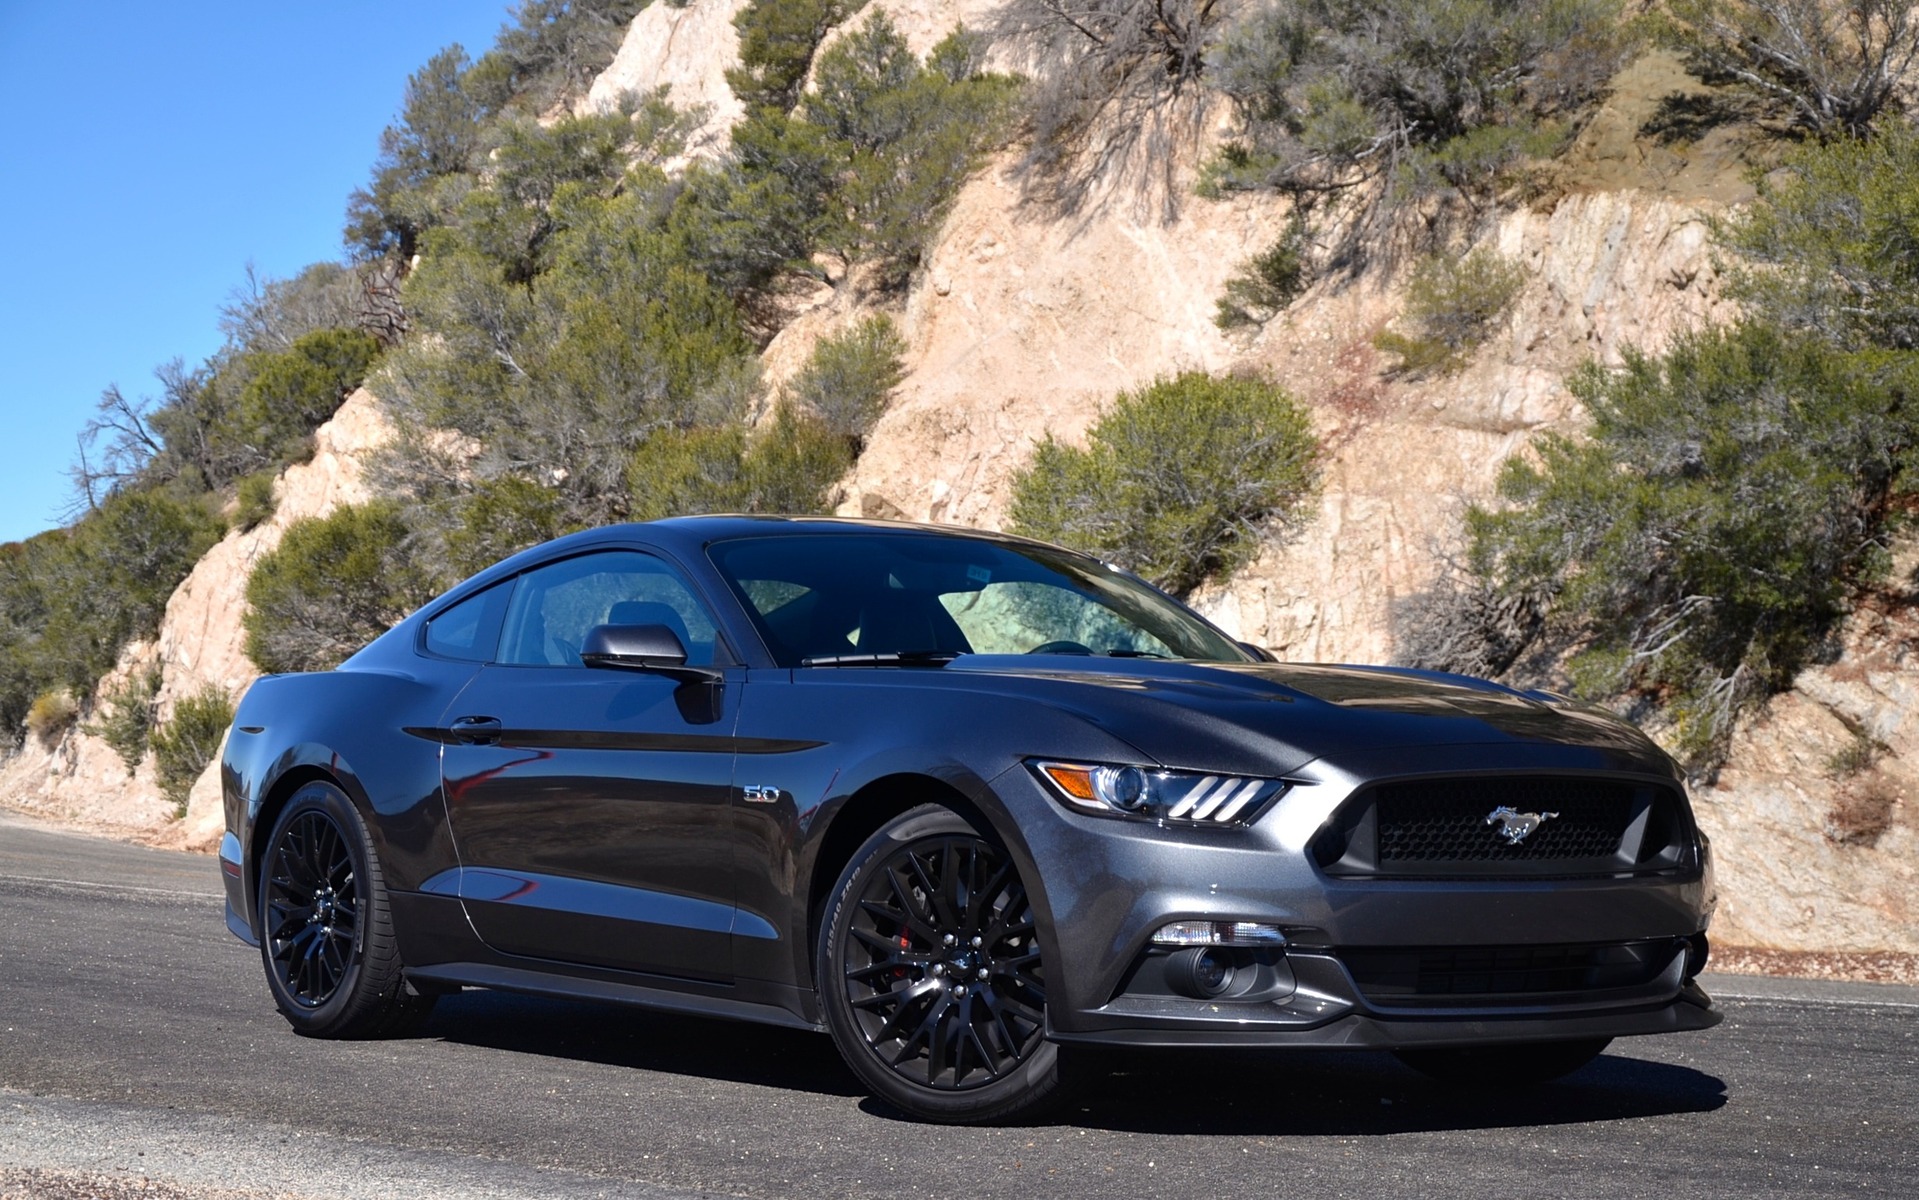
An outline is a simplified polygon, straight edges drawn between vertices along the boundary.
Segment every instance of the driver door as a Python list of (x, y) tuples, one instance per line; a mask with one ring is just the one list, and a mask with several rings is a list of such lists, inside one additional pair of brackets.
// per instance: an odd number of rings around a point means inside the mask
[[(507, 954), (702, 980), (730, 979), (736, 881), (726, 830), (733, 773), (733, 735), (744, 671), (729, 662), (707, 607), (672, 563), (640, 551), (612, 549), (546, 564), (521, 576), (508, 603), (497, 660), (483, 667), (446, 714), (450, 738), (441, 761), (449, 821), (461, 863), (461, 896), (476, 931), (488, 945)], [(665, 624), (686, 643), (689, 665), (722, 667), (719, 683), (686, 683), (648, 672), (584, 667), (578, 653), (587, 631), (598, 624)]]

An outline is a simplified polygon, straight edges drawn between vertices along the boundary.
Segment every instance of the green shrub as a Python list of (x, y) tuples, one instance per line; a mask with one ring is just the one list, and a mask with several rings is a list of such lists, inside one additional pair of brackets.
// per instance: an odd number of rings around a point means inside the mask
[(1319, 450), (1307, 413), (1280, 388), (1263, 380), (1187, 372), (1122, 395), (1090, 429), (1084, 451), (1045, 437), (1028, 466), (1015, 477), (1011, 525), (1016, 532), (1068, 545), (1122, 564), (1175, 594), (1186, 594), (1210, 577), (1225, 577), (1258, 553), (1263, 529), (1297, 522), (1317, 484)]
[(457, 43), (438, 52), (407, 80), (400, 121), (381, 132), (380, 153), (367, 188), (355, 190), (349, 200), (346, 240), (362, 257), (371, 258), (393, 255), (405, 262), (417, 252), (422, 233), (441, 222), (457, 190), (446, 185), (477, 166), (484, 149), (483, 122), (488, 113), (486, 99), (469, 85), (470, 59)]
[[(1515, 165), (1555, 147), (1561, 136), (1544, 118), (1574, 111), (1597, 96), (1624, 59), (1634, 37), (1615, 0), (1265, 0), (1242, 7), (1207, 56), (1210, 83), (1233, 100), (1239, 127), (1202, 173), (1201, 193), (1273, 188), (1293, 192), (1304, 202), (1347, 199), (1359, 206), (1358, 219), (1338, 223), (1345, 232), (1334, 258), (1355, 262), (1364, 256), (1364, 239), (1395, 206), (1434, 195), (1467, 197), (1472, 210), (1502, 185)], [(1426, 229), (1445, 231), (1430, 212)]]
[(23, 542), (0, 546), (0, 732), (12, 739), (26, 729), (30, 712), (44, 692), (85, 696), (115, 663), (126, 641), (153, 633), (167, 597), (194, 560), (214, 539), (203, 509), (148, 492), (110, 497), (100, 509), (68, 528), (52, 530)]
[(1223, 331), (1263, 325), (1284, 310), (1303, 292), (1310, 282), (1310, 272), (1307, 260), (1307, 237), (1303, 221), (1294, 220), (1284, 234), (1264, 250), (1244, 261), (1225, 284), (1224, 293), (1217, 302), (1214, 323)]
[(891, 320), (884, 315), (874, 315), (838, 333), (819, 340), (809, 358), (786, 387), (790, 398), (818, 415), (829, 430), (845, 438), (856, 454), (904, 376), (901, 358), (907, 348)]
[(784, 101), (756, 108), (733, 129), (731, 152), (723, 162), (689, 172), (685, 192), (668, 220), (683, 251), (713, 282), (773, 323), (779, 320), (775, 299), (781, 278), (795, 274), (822, 277), (826, 269), (813, 255), (824, 249), (846, 264), (871, 266), (863, 281), (884, 290), (902, 286), (982, 152), (1007, 137), (1016, 85), (1010, 78), (979, 73), (977, 38), (958, 28), (920, 62), (883, 11), (877, 11), (821, 55), (813, 70), (817, 85), (789, 116)]
[(459, 227), (434, 232), (434, 251), (408, 281), (405, 295), (426, 338), (413, 338), (390, 354), (379, 387), (401, 429), (377, 473), (397, 488), (416, 494), (443, 473), (419, 459), (437, 452), (431, 429), (456, 429), (485, 447), (487, 475), (523, 474), (554, 490), (565, 525), (600, 524), (627, 515), (626, 470), (632, 454), (657, 430), (735, 419), (747, 410), (757, 389), (757, 366), (736, 305), (691, 265), (675, 239), (659, 226), (664, 179), (655, 170), (616, 197), (576, 195), (559, 218), (539, 276), (522, 284)]
[(1407, 291), (1404, 320), (1410, 332), (1384, 331), (1373, 339), (1379, 349), (1399, 356), (1398, 371), (1415, 375), (1446, 374), (1464, 367), (1472, 352), (1492, 336), (1527, 282), (1525, 268), (1494, 251), (1481, 249), (1459, 257), (1436, 255), (1423, 259), (1414, 272)]
[(763, 427), (750, 433), (743, 424), (660, 432), (635, 454), (629, 476), (636, 520), (719, 512), (806, 514), (830, 512), (840, 500), (833, 487), (852, 465), (854, 456), (848, 439), (820, 418), (788, 401), (780, 402)]
[(1565, 147), (1575, 127), (1570, 121), (1520, 121), (1510, 124), (1477, 127), (1438, 144), (1420, 147), (1408, 152), (1396, 170), (1390, 197), (1396, 202), (1413, 201), (1436, 194), (1459, 194), (1475, 197), (1489, 196), (1518, 178), (1522, 166), (1549, 161)]
[(276, 471), (270, 469), (255, 472), (242, 478), (236, 486), (236, 496), (231, 527), (242, 530), (249, 530), (271, 519), (277, 508), (275, 486), (278, 475)]
[(1839, 348), (1919, 348), (1919, 133), (1904, 121), (1891, 123), (1877, 136), (1867, 141), (1843, 140), (1805, 147), (1787, 156), (1781, 170), (1761, 180), (1759, 202), (1718, 229), (1725, 243), (1745, 260), (1731, 271), (1731, 293), (1757, 318), (1811, 334)]
[(780, 113), (789, 112), (797, 104), (818, 47), (830, 30), (864, 5), (865, 0), (753, 0), (736, 14), (733, 21), (739, 36), (739, 66), (725, 72), (730, 89), (749, 109), (768, 108)]
[(261, 448), (272, 462), (283, 463), (305, 457), (307, 437), (335, 413), (346, 396), (362, 382), (380, 347), (370, 335), (355, 329), (326, 329), (303, 335), (286, 351), (258, 356), (240, 393), (235, 417), (241, 424), (237, 437)]
[(429, 598), (433, 591), (406, 555), (407, 530), (396, 503), (377, 500), (365, 504), (342, 506), (326, 517), (303, 520), (289, 527), (279, 545), (257, 562), (247, 584), (247, 654), (259, 669), (267, 673), (329, 670)]
[(1888, 534), (1910, 491), (1911, 458), (1919, 440), (1919, 416), (1905, 399), (1919, 382), (1914, 354), (1841, 353), (1814, 340), (1751, 323), (1682, 337), (1662, 359), (1633, 354), (1617, 374), (1589, 366), (1570, 381), (1592, 418), (1591, 439), (1542, 438), (1537, 463), (1513, 459), (1499, 482), (1504, 508), (1469, 513), (1475, 570), (1508, 591), (1533, 591), (1552, 596), (1552, 616), (1579, 648), (1570, 666), (1578, 690), (1594, 698), (1633, 693), (1657, 702), (1674, 724), (1677, 748), (1695, 768), (1709, 769), (1722, 753), (1734, 718), (1746, 705), (1788, 684), (1846, 607), (1853, 588), (1884, 573)]
[(632, 456), (627, 475), (632, 518), (643, 521), (683, 515), (746, 511), (751, 503), (744, 468), (748, 432), (743, 422), (723, 425), (661, 430), (648, 439)]
[(162, 682), (160, 671), (156, 668), (131, 675), (104, 703), (88, 731), (100, 737), (118, 753), (130, 774), (135, 771), (148, 750), (154, 715), (154, 702)]
[(89, 693), (101, 676), (112, 668), (127, 642), (156, 633), (168, 599), (199, 558), (224, 533), (224, 524), (204, 497), (183, 498), (158, 490), (124, 492), (111, 497), (54, 542), (34, 566), (46, 605), (39, 640), (39, 662), (53, 677), (79, 694)]
[(449, 582), (466, 577), (514, 553), (565, 533), (562, 503), (555, 490), (520, 477), (508, 476), (481, 482), (456, 502), (457, 514), (446, 534)]
[(595, 77), (610, 63), (622, 43), (628, 25), (650, 0), (522, 0), (513, 8), (513, 20), (502, 27), (491, 50), (473, 67), (465, 84), (493, 112), (511, 101), (524, 110), (542, 114), (562, 99), (583, 94)]
[[(820, 56), (815, 72), (815, 88), (801, 103), (802, 117), (821, 131), (838, 167), (821, 234), (823, 245), (851, 263), (873, 263), (881, 288), (902, 286), (983, 151), (1002, 137), (1016, 85), (1006, 77), (979, 75), (954, 81), (943, 70), (921, 64), (884, 10), (877, 10)], [(963, 47), (971, 37), (961, 28), (933, 51), (932, 60), (939, 63), (976, 58)]]
[(768, 424), (752, 438), (740, 469), (745, 491), (745, 512), (804, 514), (830, 512), (841, 499), (833, 487), (853, 464), (853, 454), (844, 437), (824, 421), (802, 412), (789, 403), (777, 405)]
[(733, 127), (729, 156), (715, 164), (696, 164), (686, 172), (681, 200), (674, 205), (667, 221), (679, 253), (715, 285), (774, 327), (781, 319), (776, 301), (780, 280), (790, 276), (821, 278), (825, 273), (810, 257), (827, 223), (829, 199), (838, 169), (835, 152), (817, 126), (765, 110), (749, 115)]
[(232, 703), (225, 691), (210, 684), (201, 691), (178, 701), (170, 718), (153, 730), (150, 740), (156, 763), (156, 775), (162, 793), (175, 804), (175, 819), (185, 817), (191, 788), (217, 754), (234, 714)]
[(62, 688), (42, 692), (33, 702), (27, 714), (25, 723), (28, 730), (45, 744), (52, 745), (72, 726), (79, 713), (79, 704), (70, 692)]

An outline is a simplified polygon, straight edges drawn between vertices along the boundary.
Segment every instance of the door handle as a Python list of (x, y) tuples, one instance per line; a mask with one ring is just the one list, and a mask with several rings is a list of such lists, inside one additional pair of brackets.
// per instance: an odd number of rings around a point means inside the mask
[(502, 722), (496, 718), (477, 716), (464, 716), (454, 719), (451, 723), (449, 732), (455, 741), (465, 744), (489, 744), (497, 742), (502, 731)]

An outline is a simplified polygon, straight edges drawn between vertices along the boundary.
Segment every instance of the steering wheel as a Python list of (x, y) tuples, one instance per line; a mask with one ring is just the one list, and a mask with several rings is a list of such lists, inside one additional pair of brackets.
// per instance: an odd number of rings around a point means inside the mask
[(1027, 654), (1073, 654), (1090, 656), (1094, 653), (1091, 648), (1078, 642), (1066, 639), (1060, 639), (1045, 642), (1026, 651)]

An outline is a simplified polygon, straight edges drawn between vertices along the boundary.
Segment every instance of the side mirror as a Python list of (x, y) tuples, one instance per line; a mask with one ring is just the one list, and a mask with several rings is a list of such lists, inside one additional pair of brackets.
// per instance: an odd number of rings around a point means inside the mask
[(720, 672), (711, 668), (686, 666), (686, 648), (671, 627), (657, 625), (598, 625), (588, 631), (580, 651), (580, 660), (587, 667), (632, 670), (660, 674), (686, 682), (713, 681), (721, 678)]
[(1249, 642), (1238, 642), (1239, 647), (1261, 662), (1274, 663), (1279, 661), (1275, 655), (1265, 647)]

